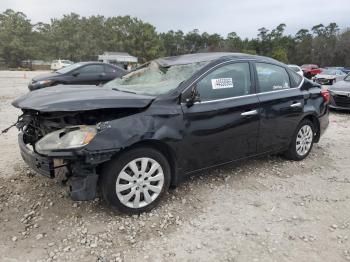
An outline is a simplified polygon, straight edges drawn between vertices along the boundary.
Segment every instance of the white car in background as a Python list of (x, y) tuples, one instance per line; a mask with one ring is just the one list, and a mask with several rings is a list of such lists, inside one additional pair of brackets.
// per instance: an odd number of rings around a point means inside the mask
[(303, 72), (301, 68), (302, 67), (300, 67), (297, 65), (288, 65), (289, 69), (290, 68), (297, 73), (303, 77), (304, 75), (303, 76)]
[(74, 64), (75, 63), (69, 60), (62, 60), (58, 59), (60, 60), (53, 60), (51, 64), (51, 70), (56, 71), (70, 65)]

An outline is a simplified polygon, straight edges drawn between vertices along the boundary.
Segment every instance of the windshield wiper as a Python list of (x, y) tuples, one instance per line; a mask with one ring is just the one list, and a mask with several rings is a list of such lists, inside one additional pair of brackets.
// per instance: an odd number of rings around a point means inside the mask
[(121, 90), (116, 88), (112, 88), (112, 90), (123, 92), (127, 93), (138, 94), (135, 92), (125, 90)]

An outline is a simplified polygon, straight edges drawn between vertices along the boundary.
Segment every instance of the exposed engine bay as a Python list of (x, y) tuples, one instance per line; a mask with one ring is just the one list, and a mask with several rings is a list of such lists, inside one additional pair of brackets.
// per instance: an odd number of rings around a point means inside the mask
[(68, 126), (85, 125), (95, 125), (99, 123), (108, 121), (124, 117), (140, 112), (142, 109), (102, 109), (86, 111), (68, 112), (41, 112), (33, 110), (23, 110), (23, 114), (19, 118), (16, 127), (24, 133), (25, 143), (34, 147), (35, 143), (47, 134), (57, 130), (62, 129)]
[[(64, 136), (76, 132), (83, 127), (102, 126), (110, 121), (125, 117), (142, 111), (144, 109), (138, 108), (122, 109), (102, 109), (82, 111), (64, 112), (41, 112), (36, 110), (22, 109), (23, 113), (19, 118), (15, 126), (21, 131), (20, 136), (20, 146), (23, 159), (35, 170), (54, 179), (57, 168), (65, 168), (65, 174), (66, 178), (61, 181), (65, 184), (69, 181), (71, 196), (73, 200), (87, 200), (94, 199), (96, 192), (96, 187), (98, 178), (97, 169), (98, 165), (110, 159), (115, 152), (102, 152), (96, 153), (92, 152), (81, 154), (72, 154), (68, 152), (66, 155), (48, 156), (39, 149), (41, 141), (46, 140), (53, 141), (54, 146), (60, 144), (63, 140)], [(56, 143), (51, 137), (58, 132), (62, 136), (62, 140)]]

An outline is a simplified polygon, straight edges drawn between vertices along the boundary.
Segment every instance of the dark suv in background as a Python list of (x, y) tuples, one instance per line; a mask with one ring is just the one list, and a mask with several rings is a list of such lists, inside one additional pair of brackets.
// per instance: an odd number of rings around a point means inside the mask
[(29, 90), (31, 91), (46, 87), (58, 85), (62, 84), (65, 85), (96, 85), (103, 84), (116, 78), (122, 76), (126, 74), (125, 70), (119, 67), (110, 64), (97, 62), (80, 62), (63, 68), (51, 73), (37, 76), (32, 79), (28, 86)]
[(321, 90), (321, 86), (306, 79), (276, 60), (264, 57), (230, 53), (204, 53), (158, 59), (143, 66), (120, 79), (116, 79), (101, 87), (51, 87), (25, 95), (14, 101), (13, 105), (24, 112), (16, 126), (20, 129), (19, 140), (20, 151), (25, 162), (39, 173), (54, 178), (56, 168), (66, 166), (72, 198), (76, 200), (94, 199), (98, 184), (105, 200), (118, 210), (128, 213), (138, 213), (152, 209), (165, 194), (170, 185), (175, 186), (188, 175), (209, 168), (251, 157), (281, 152), (290, 160), (302, 160), (310, 153), (313, 143), (317, 143), (328, 125), (328, 112), (329, 92)]

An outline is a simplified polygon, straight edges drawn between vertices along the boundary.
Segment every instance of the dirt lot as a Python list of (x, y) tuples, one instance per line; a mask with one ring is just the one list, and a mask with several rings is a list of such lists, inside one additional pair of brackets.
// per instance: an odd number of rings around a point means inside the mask
[[(7, 261), (165, 261), (350, 261), (350, 114), (332, 112), (330, 127), (307, 159), (301, 162), (291, 162), (278, 157), (266, 157), (256, 160), (252, 160), (206, 172), (190, 179), (175, 190), (170, 191), (165, 201), (155, 210), (149, 213), (130, 217), (113, 212), (99, 198), (92, 202), (74, 202), (68, 197), (67, 188), (60, 185), (58, 181), (46, 179), (30, 171), (21, 159), (16, 140), (17, 130), (13, 129), (0, 137), (0, 261)], [(0, 72), (0, 130), (16, 121), (19, 111), (10, 106), (10, 102), (16, 97), (26, 92), (26, 83), (38, 72)]]

